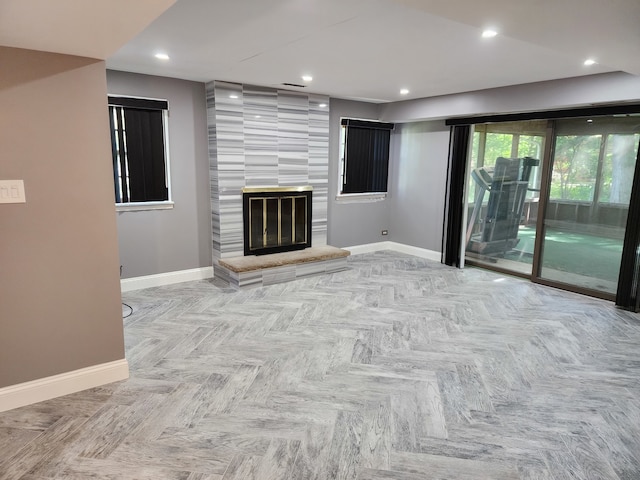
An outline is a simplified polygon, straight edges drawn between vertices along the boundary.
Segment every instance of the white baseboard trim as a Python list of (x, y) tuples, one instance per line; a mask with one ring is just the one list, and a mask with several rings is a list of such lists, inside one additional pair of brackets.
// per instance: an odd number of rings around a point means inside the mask
[(398, 252), (407, 254), (434, 261), (441, 262), (441, 252), (417, 247), (409, 245), (393, 242), (388, 242), (392, 244), (390, 249)]
[(121, 380), (129, 379), (129, 367), (126, 359), (119, 360), (84, 368), (7, 387), (0, 388), (0, 412), (9, 410), (58, 397)]
[(441, 254), (440, 252), (390, 241), (381, 242), (348, 247), (344, 247), (344, 249), (350, 251), (353, 255), (376, 252), (383, 250), (390, 250), (415, 256), (439, 262), (441, 261)]
[(129, 278), (121, 280), (121, 291), (125, 292), (185, 282), (213, 278), (214, 274), (213, 269), (213, 265), (209, 267), (205, 267), (179, 271), (169, 272), (158, 274)]
[(378, 251), (387, 250), (391, 249), (392, 242), (388, 241), (366, 244), (365, 244), (348, 247), (341, 247), (345, 250), (347, 250), (353, 255), (377, 252)]

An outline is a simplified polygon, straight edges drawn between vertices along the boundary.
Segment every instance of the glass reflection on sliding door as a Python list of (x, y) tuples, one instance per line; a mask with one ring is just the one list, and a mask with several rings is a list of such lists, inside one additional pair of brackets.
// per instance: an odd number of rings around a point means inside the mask
[(544, 233), (541, 255), (539, 278), (614, 295), (616, 291), (631, 189), (640, 135), (640, 117), (597, 117), (558, 120), (556, 124), (552, 164), (551, 182), (544, 217)]

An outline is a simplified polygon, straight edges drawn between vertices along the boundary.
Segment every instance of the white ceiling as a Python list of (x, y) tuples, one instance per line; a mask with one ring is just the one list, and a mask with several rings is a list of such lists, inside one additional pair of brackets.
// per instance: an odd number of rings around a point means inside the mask
[[(640, 0), (178, 0), (146, 28), (116, 52), (93, 44), (104, 40), (104, 31), (122, 29), (128, 15), (114, 15), (112, 11), (129, 12), (132, 2), (143, 11), (133, 12), (142, 19), (145, 6), (148, 14), (157, 14), (174, 0), (56, 0), (0, 0), (0, 45), (21, 46), (20, 42), (6, 43), (6, 27), (11, 25), (17, 38), (21, 30), (7, 15), (5, 4), (50, 5), (43, 13), (34, 12), (37, 18), (55, 25), (64, 23), (62, 16), (54, 14), (51, 5), (72, 4), (81, 11), (69, 24), (77, 30), (82, 17), (91, 20), (81, 33), (90, 33), (79, 44), (77, 37), (58, 46), (53, 35), (22, 47), (107, 58), (108, 68), (201, 81), (222, 80), (277, 87), (285, 83), (302, 83), (301, 74), (310, 73), (315, 79), (303, 90), (338, 97), (384, 102), (424, 97), (619, 70), (640, 76)], [(481, 39), (481, 30), (494, 26), (501, 34), (492, 39)], [(162, 62), (152, 56), (158, 51), (169, 53), (170, 61)], [(596, 58), (598, 65), (586, 67), (582, 63), (588, 57)], [(410, 94), (403, 97), (399, 93), (400, 88), (409, 88)], [(92, 47), (103, 56), (84, 53)], [(38, 34), (31, 29), (24, 37)]]
[(105, 59), (130, 40), (176, 1), (174, 0), (0, 0), (0, 46), (28, 49), (67, 54), (101, 59)]

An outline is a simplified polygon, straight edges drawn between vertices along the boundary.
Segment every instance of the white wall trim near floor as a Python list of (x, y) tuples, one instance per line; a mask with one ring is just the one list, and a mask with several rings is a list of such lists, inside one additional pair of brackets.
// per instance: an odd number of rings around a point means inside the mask
[(129, 379), (129, 367), (126, 359), (119, 360), (84, 368), (7, 387), (0, 388), (0, 412), (9, 410), (58, 397), (121, 380)]
[(214, 274), (212, 266), (206, 267), (149, 275), (124, 279), (121, 280), (121, 291), (125, 292), (160, 286), (190, 281), (200, 280), (212, 278)]
[(437, 251), (412, 246), (390, 241), (380, 242), (349, 247), (344, 247), (344, 249), (349, 251), (354, 255), (375, 252), (385, 250), (390, 250), (415, 256), (439, 262), (441, 261), (441, 253)]

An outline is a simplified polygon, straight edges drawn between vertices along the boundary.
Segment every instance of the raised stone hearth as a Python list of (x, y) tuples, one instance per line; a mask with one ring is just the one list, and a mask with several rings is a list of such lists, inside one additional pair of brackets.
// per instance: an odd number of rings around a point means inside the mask
[(330, 246), (318, 246), (296, 251), (257, 256), (242, 256), (217, 260), (219, 264), (214, 267), (215, 276), (229, 282), (233, 286), (237, 288), (249, 286), (262, 286), (286, 282), (308, 276), (334, 272), (344, 270), (347, 265), (346, 257), (350, 255), (349, 251)]

